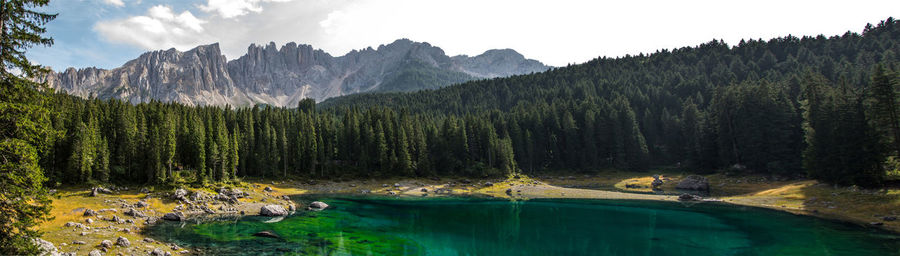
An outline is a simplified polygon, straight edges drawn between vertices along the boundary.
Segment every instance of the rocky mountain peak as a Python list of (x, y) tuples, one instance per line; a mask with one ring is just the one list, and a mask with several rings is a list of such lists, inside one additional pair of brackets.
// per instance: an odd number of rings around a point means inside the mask
[[(425, 42), (417, 42), (407, 39), (399, 39), (389, 44), (352, 51), (342, 56), (335, 57), (310, 45), (291, 42), (279, 47), (273, 42), (264, 45), (250, 44), (245, 55), (229, 62), (221, 52), (218, 43), (199, 46), (184, 52), (173, 49), (147, 52), (118, 68), (107, 70), (94, 68), (76, 69), (70, 68), (61, 73), (53, 73), (45, 77), (52, 87), (81, 97), (117, 98), (136, 103), (152, 100), (174, 101), (195, 105), (244, 105), (263, 103), (279, 106), (292, 106), (305, 97), (320, 101), (332, 97), (362, 92), (400, 89), (409, 90), (440, 87), (473, 78), (487, 78), (543, 71), (550, 68), (537, 61), (528, 59), (512, 49), (490, 50), (476, 57), (460, 56), (450, 57), (440, 48)], [(392, 85), (383, 90), (379, 87), (388, 80)]]

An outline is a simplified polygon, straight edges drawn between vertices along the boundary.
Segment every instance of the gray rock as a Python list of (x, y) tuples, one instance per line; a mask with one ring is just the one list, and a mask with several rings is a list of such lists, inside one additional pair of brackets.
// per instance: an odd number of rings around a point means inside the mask
[(102, 256), (102, 254), (98, 249), (97, 251), (96, 249), (91, 251), (87, 254), (90, 256)]
[(397, 188), (402, 186), (398, 183), (394, 183), (393, 186), (393, 187)]
[(272, 192), (273, 190), (271, 187), (267, 186), (264, 188), (265, 193), (266, 192)]
[(201, 191), (196, 191), (190, 195), (190, 200), (195, 201), (201, 201), (206, 199), (207, 197), (206, 193), (205, 193)]
[(278, 205), (266, 205), (262, 207), (261, 206), (260, 213), (258, 213), (262, 216), (284, 216), (288, 214), (288, 213), (282, 206)]
[(149, 203), (148, 203), (145, 201), (139, 201), (135, 203), (134, 206), (138, 208), (144, 208), (149, 207)]
[(238, 189), (234, 189), (230, 192), (230, 196), (231, 195), (237, 198), (243, 198), (247, 196), (248, 196), (248, 194)]
[(91, 209), (86, 209), (83, 214), (83, 216), (93, 216), (97, 215), (97, 212)]
[(486, 187), (493, 186), (493, 183), (491, 182), (485, 182), (484, 185)]
[(310, 202), (309, 208), (314, 209), (321, 209), (319, 210), (329, 207), (329, 205), (323, 202), (319, 201), (315, 201), (311, 203)]
[(39, 255), (57, 255), (58, 253), (57, 249), (54, 244), (48, 241), (39, 238), (35, 238), (31, 241), (37, 246), (40, 253)]
[(428, 191), (428, 189), (426, 188), (422, 188), (420, 191), (420, 192), (427, 193)]
[(90, 218), (89, 218), (84, 221), (88, 224), (92, 224), (94, 221)]
[(144, 187), (140, 189), (139, 193), (141, 193), (145, 194), (150, 193), (150, 190), (148, 188)]
[(289, 204), (288, 208), (288, 212), (289, 211), (293, 212), (296, 211), (296, 206), (292, 203), (293, 204)]
[(679, 201), (701, 201), (702, 199), (702, 197), (696, 195), (686, 194), (681, 194), (678, 198)]
[(146, 217), (146, 215), (140, 211), (137, 210), (132, 208), (123, 213), (128, 216), (136, 217), (140, 218), (141, 217)]
[(126, 238), (121, 236), (117, 238), (116, 245), (124, 247), (129, 247), (131, 244), (129, 240)]
[(101, 240), (100, 247), (103, 248), (110, 248), (114, 245), (113, 244), (110, 240), (103, 240), (102, 242)]
[(702, 176), (696, 175), (689, 175), (676, 185), (676, 189), (690, 190), (707, 191), (709, 190), (709, 184), (707, 178)]
[(148, 237), (149, 238), (144, 238), (143, 241), (147, 243), (153, 243), (157, 242), (153, 239)]
[(162, 218), (163, 220), (174, 221), (180, 221), (184, 220), (185, 217), (183, 213), (179, 212), (173, 212), (169, 213), (166, 213)]
[(71, 243), (74, 244), (82, 245), (86, 244), (86, 242), (78, 240), (74, 241)]
[(67, 222), (65, 225), (65, 227), (72, 227), (84, 229), (87, 228), (86, 226), (80, 223), (72, 222)]
[(150, 255), (155, 256), (165, 256), (167, 252), (166, 252), (160, 248), (154, 248), (150, 254)]
[(188, 192), (185, 190), (180, 188), (175, 190), (173, 195), (173, 199), (181, 199), (188, 195)]
[(897, 219), (897, 217), (895, 216), (885, 216), (881, 219), (884, 221), (896, 221)]

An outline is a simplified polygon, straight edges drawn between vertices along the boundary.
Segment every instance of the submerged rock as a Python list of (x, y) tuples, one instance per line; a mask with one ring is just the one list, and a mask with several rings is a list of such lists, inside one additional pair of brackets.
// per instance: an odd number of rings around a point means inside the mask
[(314, 201), (316, 202), (312, 202), (309, 206), (310, 207), (308, 208), (321, 210), (326, 208), (330, 206), (329, 205), (323, 202), (319, 201)]
[(264, 216), (284, 216), (288, 214), (288, 213), (282, 206), (278, 205), (267, 205), (262, 207), (261, 207), (259, 215)]
[(280, 236), (279, 236), (272, 231), (262, 231), (254, 234), (252, 235), (255, 236), (259, 237), (276, 238), (280, 238)]
[(690, 175), (676, 185), (676, 189), (692, 190), (705, 191), (709, 191), (709, 186), (708, 179), (705, 177), (697, 175)]

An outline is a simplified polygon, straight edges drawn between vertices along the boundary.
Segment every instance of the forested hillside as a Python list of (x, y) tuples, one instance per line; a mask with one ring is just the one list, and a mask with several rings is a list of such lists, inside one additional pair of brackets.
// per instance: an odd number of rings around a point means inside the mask
[[(879, 158), (875, 145), (894, 142), (895, 133), (884, 133), (884, 129), (896, 130), (897, 119), (885, 120), (881, 116), (896, 116), (896, 103), (887, 108), (875, 108), (877, 102), (895, 102), (896, 98), (885, 96), (896, 89), (900, 31), (897, 20), (890, 18), (875, 26), (867, 25), (862, 34), (848, 33), (841, 36), (785, 37), (768, 40), (749, 40), (732, 47), (718, 40), (697, 46), (617, 58), (599, 58), (584, 64), (565, 67), (538, 74), (471, 82), (435, 91), (401, 94), (363, 94), (336, 98), (320, 104), (324, 108), (382, 106), (405, 109), (413, 113), (446, 114), (460, 115), (495, 111), (499, 130), (509, 131), (519, 165), (526, 170), (548, 169), (640, 168), (657, 164), (674, 164), (702, 170), (730, 168), (791, 176), (804, 175), (802, 155), (806, 152), (808, 158), (839, 145), (816, 145), (813, 131), (816, 115), (803, 115), (812, 108), (809, 97), (824, 97), (831, 100), (814, 103), (841, 104), (830, 111), (848, 111), (859, 107), (858, 128), (838, 133), (845, 136), (861, 136), (866, 127), (881, 130), (873, 146), (844, 144), (842, 166), (861, 164), (869, 157)], [(851, 113), (843, 113), (833, 118), (849, 121)], [(807, 159), (807, 167), (817, 166), (818, 160)], [(896, 146), (880, 152), (896, 154)], [(850, 157), (857, 152), (867, 157)], [(811, 150), (820, 146), (825, 149), (819, 151)], [(816, 84), (819, 90), (809, 91)], [(856, 143), (842, 140), (833, 142)]]
[[(520, 169), (524, 172), (593, 171), (609, 168), (640, 170), (659, 165), (674, 166), (695, 172), (727, 169), (734, 172), (753, 172), (794, 177), (806, 175), (841, 184), (878, 185), (884, 177), (886, 156), (897, 155), (898, 121), (896, 97), (900, 28), (896, 20), (889, 19), (875, 26), (867, 26), (862, 34), (848, 33), (832, 37), (783, 37), (767, 41), (749, 40), (732, 47), (718, 40), (697, 46), (617, 58), (604, 58), (536, 74), (469, 82), (430, 92), (354, 95), (330, 100), (317, 106), (311, 101), (302, 101), (297, 108), (258, 107), (243, 109), (186, 106), (156, 102), (132, 105), (118, 101), (83, 100), (57, 94), (53, 126), (65, 132), (44, 162), (48, 175), (58, 182), (121, 181), (160, 183), (190, 177), (194, 180), (223, 180), (247, 176), (276, 177), (298, 175), (324, 178), (453, 175), (495, 175)], [(397, 74), (401, 80), (416, 74)]]

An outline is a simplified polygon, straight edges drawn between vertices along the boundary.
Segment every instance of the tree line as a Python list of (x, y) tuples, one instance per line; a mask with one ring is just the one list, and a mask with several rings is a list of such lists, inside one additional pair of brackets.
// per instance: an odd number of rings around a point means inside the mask
[(127, 182), (161, 184), (173, 182), (208, 182), (227, 181), (240, 177), (275, 177), (300, 176), (327, 178), (455, 175), (476, 176), (496, 175), (516, 170), (510, 138), (498, 132), (489, 120), (478, 116), (456, 116), (436, 117), (398, 112), (388, 108), (346, 109), (336, 112), (315, 110), (315, 102), (310, 99), (301, 101), (297, 108), (280, 108), (268, 106), (235, 109), (215, 107), (193, 107), (175, 103), (153, 102), (135, 105), (117, 100), (85, 100), (57, 93), (53, 101), (53, 127), (65, 135), (56, 139), (44, 159), (47, 176), (62, 183), (105, 182)]

